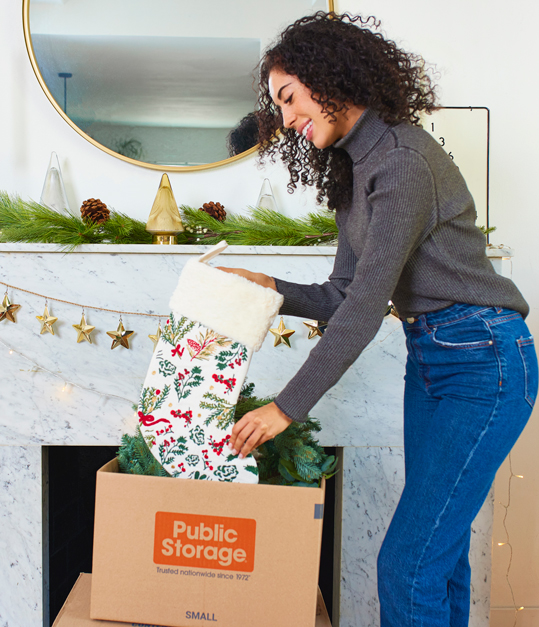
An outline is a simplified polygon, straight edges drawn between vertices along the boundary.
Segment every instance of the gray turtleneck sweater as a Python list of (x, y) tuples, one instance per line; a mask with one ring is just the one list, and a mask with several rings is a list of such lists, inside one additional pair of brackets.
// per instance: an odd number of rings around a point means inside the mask
[(276, 279), (277, 290), (285, 297), (280, 314), (330, 321), (328, 327), (301, 368), (275, 400), (278, 407), (294, 421), (304, 421), (309, 411), (355, 361), (379, 329), (390, 299), (403, 318), (441, 309), (458, 302), (484, 306), (500, 306), (518, 311), (525, 317), (528, 312), (528, 305), (512, 281), (497, 274), (485, 254), (485, 237), (475, 225), (476, 214), (473, 200), (459, 169), (436, 141), (423, 129), (404, 123), (391, 127), (370, 110), (366, 110), (349, 133), (335, 144), (349, 154), (353, 162), (353, 197), (350, 207), (336, 212), (339, 238), (334, 268), (329, 280), (323, 284), (303, 285)]

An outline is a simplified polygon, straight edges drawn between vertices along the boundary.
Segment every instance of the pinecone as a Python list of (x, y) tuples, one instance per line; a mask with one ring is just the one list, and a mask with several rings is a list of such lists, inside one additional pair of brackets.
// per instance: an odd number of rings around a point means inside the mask
[(199, 210), (208, 213), (212, 217), (223, 223), (226, 217), (226, 212), (223, 206), (220, 202), (214, 203), (216, 202), (209, 202), (204, 204)]
[(105, 203), (104, 203), (99, 199), (90, 198), (82, 203), (81, 210), (80, 208), (82, 220), (86, 223), (92, 222), (97, 224), (101, 224), (107, 221), (110, 216), (110, 212)]

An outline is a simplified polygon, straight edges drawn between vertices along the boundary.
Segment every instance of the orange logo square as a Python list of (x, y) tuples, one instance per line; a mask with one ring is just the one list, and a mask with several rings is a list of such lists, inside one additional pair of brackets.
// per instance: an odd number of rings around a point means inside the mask
[(254, 568), (254, 560), (256, 529), (256, 520), (250, 519), (165, 512), (157, 512), (155, 523), (154, 550), (154, 563), (177, 566), (246, 572), (252, 572)]

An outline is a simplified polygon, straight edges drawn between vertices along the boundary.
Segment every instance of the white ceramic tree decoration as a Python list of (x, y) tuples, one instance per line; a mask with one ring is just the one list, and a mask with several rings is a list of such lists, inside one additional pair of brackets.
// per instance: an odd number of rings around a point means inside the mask
[(279, 208), (275, 199), (271, 185), (271, 184), (268, 178), (265, 178), (262, 185), (256, 205), (256, 207), (267, 209), (279, 212)]
[(40, 199), (40, 204), (44, 205), (59, 212), (69, 212), (70, 210), (58, 158), (56, 153), (52, 152)]

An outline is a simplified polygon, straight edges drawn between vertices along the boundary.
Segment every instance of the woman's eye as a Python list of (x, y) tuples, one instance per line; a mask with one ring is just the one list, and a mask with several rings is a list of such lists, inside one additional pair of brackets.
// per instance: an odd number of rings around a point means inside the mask
[(284, 104), (291, 104), (292, 100), (292, 95), (288, 97), (284, 102)]

